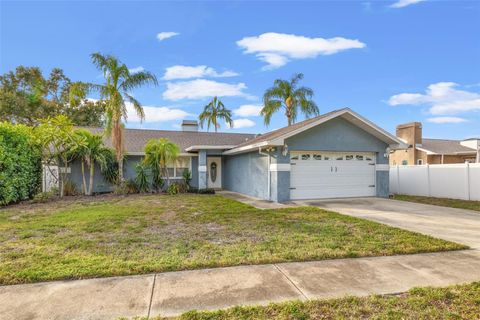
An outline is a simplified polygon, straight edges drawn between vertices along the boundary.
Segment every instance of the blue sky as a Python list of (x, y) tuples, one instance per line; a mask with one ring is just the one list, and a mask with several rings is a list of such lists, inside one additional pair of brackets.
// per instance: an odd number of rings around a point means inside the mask
[(219, 95), (229, 109), (233, 110), (238, 132), (263, 132), (285, 126), (286, 120), (282, 112), (275, 116), (267, 129), (257, 111), (264, 91), (277, 78), (289, 78), (295, 71), (304, 73), (303, 85), (313, 88), (321, 113), (347, 106), (393, 133), (397, 124), (413, 121), (424, 122), (424, 137), (460, 139), (480, 135), (480, 1), (393, 0), (389, 1), (343, 1), (183, 2), (109, 1), (61, 2), (1, 1), (1, 27), (0, 72), (5, 73), (19, 65), (38, 66), (47, 74), (52, 67), (61, 67), (72, 80), (102, 82), (101, 73), (92, 66), (89, 55), (94, 51), (116, 55), (131, 68), (145, 69), (154, 73), (160, 81), (158, 88), (150, 86), (136, 91), (134, 95), (146, 108), (147, 120), (140, 124), (132, 114), (127, 127), (169, 129), (177, 129), (181, 119), (194, 119), (213, 95)]

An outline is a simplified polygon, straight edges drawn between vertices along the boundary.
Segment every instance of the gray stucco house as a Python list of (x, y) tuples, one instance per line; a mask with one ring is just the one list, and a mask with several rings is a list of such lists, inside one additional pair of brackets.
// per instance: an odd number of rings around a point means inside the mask
[[(291, 200), (370, 196), (389, 197), (389, 162), (388, 155), (390, 150), (406, 147), (401, 140), (349, 109), (345, 108), (331, 112), (261, 135), (230, 133), (219, 133), (199, 132), (196, 121), (183, 121), (181, 131), (126, 129), (124, 138), (126, 154), (124, 169), (124, 175), (127, 179), (135, 176), (135, 164), (143, 158), (143, 146), (151, 139), (167, 138), (181, 147), (181, 158), (169, 170), (172, 179), (180, 179), (185, 168), (191, 170), (193, 178), (191, 185), (200, 188), (212, 188), (229, 190), (276, 202), (285, 202)], [(104, 182), (99, 170), (95, 170), (95, 192), (109, 191), (112, 187)], [(81, 176), (79, 163), (72, 163), (70, 178), (80, 187)], [(90, 128), (93, 132), (100, 133), (102, 129)]]

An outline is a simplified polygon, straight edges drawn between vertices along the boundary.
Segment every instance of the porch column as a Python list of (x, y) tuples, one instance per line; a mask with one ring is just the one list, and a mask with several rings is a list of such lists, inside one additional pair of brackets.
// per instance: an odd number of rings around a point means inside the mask
[(271, 201), (278, 202), (286, 202), (290, 200), (290, 154), (284, 155), (278, 150), (272, 154), (272, 159), (269, 170), (269, 174), (271, 175)]
[(198, 187), (199, 189), (203, 189), (207, 188), (207, 157), (206, 150), (199, 150), (198, 157), (198, 176), (199, 174), (198, 181)]

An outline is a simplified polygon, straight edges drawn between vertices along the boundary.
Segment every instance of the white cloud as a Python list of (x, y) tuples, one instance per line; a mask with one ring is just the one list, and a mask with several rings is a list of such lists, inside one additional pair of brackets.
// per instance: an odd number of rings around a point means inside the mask
[(191, 66), (175, 65), (177, 66), (168, 67), (163, 78), (166, 80), (181, 79), (197, 78), (208, 77), (230, 77), (237, 76), (238, 73), (229, 70), (222, 72), (218, 72), (214, 69), (210, 67), (203, 65), (195, 66)]
[(163, 98), (169, 100), (194, 99), (199, 99), (209, 97), (218, 96), (222, 97), (229, 96), (240, 96), (247, 97), (248, 95), (242, 91), (247, 88), (244, 83), (232, 84), (224, 83), (210, 80), (200, 79), (195, 80), (171, 83), (173, 82), (167, 82), (167, 89), (163, 94)]
[(249, 119), (239, 118), (241, 119), (234, 119), (233, 122), (233, 127), (234, 129), (247, 128), (255, 126), (256, 124), (255, 122)]
[(260, 114), (260, 112), (263, 107), (262, 105), (242, 105), (237, 109), (233, 110), (233, 113), (238, 116), (242, 117), (246, 117), (259, 116)]
[[(161, 122), (171, 121), (176, 120), (181, 120), (192, 115), (183, 110), (166, 107), (143, 106), (145, 117), (144, 123)], [(127, 122), (139, 123), (140, 119), (134, 109), (132, 103), (126, 103), (127, 111)]]
[(401, 8), (414, 4), (425, 1), (426, 0), (400, 0), (390, 5), (390, 7), (395, 8)]
[(440, 124), (451, 123), (459, 123), (466, 122), (467, 120), (463, 118), (457, 117), (434, 117), (432, 118), (428, 118), (427, 121), (428, 122)]
[(143, 66), (139, 66), (134, 68), (129, 69), (130, 74), (131, 73), (134, 73), (141, 72), (145, 70)]
[(274, 69), (282, 66), (292, 59), (297, 59), (314, 58), (320, 55), (328, 55), (337, 53), (341, 51), (356, 48), (364, 48), (366, 45), (358, 40), (349, 39), (338, 37), (328, 39), (322, 38), (313, 38), (291, 34), (268, 32), (270, 33), (264, 33), (258, 36), (246, 37), (236, 42), (238, 46), (244, 49), (244, 53), (249, 54), (255, 54), (258, 59), (268, 64), (262, 69)]
[(458, 84), (451, 82), (439, 82), (428, 86), (425, 94), (413, 93), (404, 93), (391, 96), (388, 102), (391, 106), (402, 105), (419, 105), (424, 104), (429, 105), (429, 113), (436, 115), (449, 115), (463, 113), (473, 111), (480, 111), (480, 93), (457, 89)]
[(179, 35), (181, 33), (173, 32), (161, 32), (156, 35), (158, 36), (156, 36), (159, 41), (162, 41), (169, 38)]

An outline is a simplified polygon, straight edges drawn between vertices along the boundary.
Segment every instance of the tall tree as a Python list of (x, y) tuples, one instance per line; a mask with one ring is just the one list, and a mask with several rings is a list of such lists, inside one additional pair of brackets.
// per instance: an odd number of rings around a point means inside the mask
[(140, 103), (129, 93), (133, 90), (147, 84), (152, 84), (157, 85), (157, 79), (152, 73), (145, 71), (131, 73), (126, 65), (115, 57), (110, 55), (103, 55), (99, 53), (93, 53), (91, 56), (93, 64), (102, 72), (105, 79), (105, 83), (101, 85), (93, 85), (92, 88), (98, 90), (101, 96), (101, 100), (105, 102), (106, 112), (106, 133), (111, 137), (114, 148), (116, 152), (116, 156), (119, 166), (119, 181), (123, 182), (123, 159), (124, 155), (123, 144), (123, 130), (124, 126), (122, 122), (127, 120), (127, 111), (126, 102), (130, 102), (142, 121), (144, 118), (144, 111)]
[(215, 129), (215, 133), (220, 128), (220, 124), (218, 122), (219, 119), (223, 119), (227, 123), (228, 123), (230, 127), (233, 127), (232, 115), (230, 110), (226, 109), (222, 101), (215, 96), (210, 103), (205, 106), (203, 112), (199, 115), (199, 119), (201, 127), (203, 128), (205, 122), (207, 122), (207, 132), (212, 124)]
[(165, 138), (161, 138), (157, 140), (153, 139), (148, 141), (144, 148), (145, 156), (144, 160), (147, 165), (152, 169), (154, 183), (155, 185), (155, 179), (159, 179), (161, 176), (155, 176), (160, 174), (167, 178), (167, 185), (169, 185), (169, 180), (168, 165), (173, 165), (177, 161), (180, 151), (179, 147), (176, 144)]
[(18, 66), (14, 72), (12, 71), (0, 76), (0, 121), (4, 120), (14, 123), (21, 123), (33, 126), (39, 124), (39, 119), (43, 119), (60, 115), (64, 115), (71, 119), (73, 125), (86, 126), (101, 126), (103, 122), (104, 107), (102, 102), (94, 101), (87, 99), (88, 85), (81, 82), (73, 82), (65, 75), (61, 69), (56, 68), (52, 69), (48, 78), (44, 77), (40, 69), (36, 67), (28, 67)]
[(285, 109), (285, 115), (287, 118), (289, 126), (296, 122), (297, 115), (300, 110), (303, 114), (308, 118), (319, 114), (319, 110), (316, 104), (312, 99), (314, 94), (312, 89), (303, 86), (299, 87), (298, 82), (304, 78), (302, 72), (297, 74), (294, 74), (290, 81), (280, 79), (276, 79), (273, 86), (265, 91), (263, 98), (264, 105), (261, 111), (261, 114), (264, 118), (265, 125), (269, 126), (272, 115), (281, 109)]
[[(91, 195), (93, 194), (95, 166), (96, 162), (102, 168), (106, 167), (108, 154), (110, 150), (104, 146), (102, 135), (94, 134), (88, 130), (84, 129), (78, 129), (74, 132), (78, 140), (82, 142), (78, 148), (77, 155), (81, 158), (82, 184), (83, 193), (86, 195)], [(85, 164), (89, 172), (89, 183), (87, 187), (85, 176)]]

